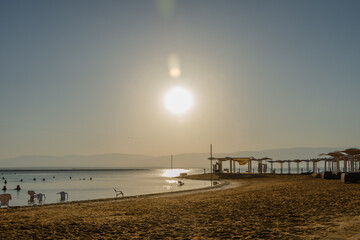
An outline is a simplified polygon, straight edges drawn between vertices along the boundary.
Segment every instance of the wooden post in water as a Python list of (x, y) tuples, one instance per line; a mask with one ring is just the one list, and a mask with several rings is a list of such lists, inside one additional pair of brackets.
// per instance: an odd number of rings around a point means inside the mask
[(171, 155), (171, 170), (173, 170), (173, 155)]

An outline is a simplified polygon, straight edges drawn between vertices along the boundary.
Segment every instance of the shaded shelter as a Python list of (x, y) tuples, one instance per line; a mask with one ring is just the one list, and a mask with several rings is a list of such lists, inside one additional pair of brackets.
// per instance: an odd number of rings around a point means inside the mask
[(356, 148), (350, 148), (339, 152), (345, 153), (347, 154), (346, 158), (348, 159), (344, 160), (344, 172), (347, 172), (347, 169), (345, 169), (345, 160), (346, 162), (348, 161), (350, 165), (350, 172), (357, 172), (358, 170), (358, 168), (355, 163), (359, 161), (357, 161), (358, 158), (356, 157), (360, 156), (360, 149)]
[(280, 163), (281, 167), (280, 168), (280, 174), (283, 174), (283, 163), (286, 161), (282, 160), (277, 160), (273, 162), (275, 162)]
[(295, 162), (297, 165), (297, 174), (299, 174), (299, 163), (303, 161), (304, 160), (299, 160), (297, 159), (292, 161)]

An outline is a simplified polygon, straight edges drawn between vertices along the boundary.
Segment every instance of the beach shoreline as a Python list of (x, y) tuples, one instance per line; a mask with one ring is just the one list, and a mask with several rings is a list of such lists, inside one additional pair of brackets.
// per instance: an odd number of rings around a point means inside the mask
[[(0, 210), (1, 217), (0, 222), (5, 230), (0, 233), (1, 239), (30, 238), (48, 238), (53, 235), (62, 238), (95, 238), (99, 239), (118, 238), (130, 239), (135, 238), (150, 239), (159, 238), (163, 239), (176, 238), (204, 239), (241, 238), (273, 239), (277, 238), (306, 239), (312, 238), (323, 239), (333, 236), (340, 236), (344, 239), (349, 239), (356, 236), (356, 226), (360, 225), (360, 218), (356, 217), (360, 211), (358, 196), (360, 185), (356, 184), (344, 184), (339, 181), (312, 178), (311, 176), (289, 175), (280, 176), (279, 175), (229, 180), (230, 184), (207, 190), (196, 190), (185, 192), (155, 194), (138, 197), (93, 200), (29, 207), (19, 207)], [(352, 232), (348, 230), (354, 228)]]
[[(116, 200), (117, 201), (122, 201), (136, 199), (155, 198), (160, 197), (164, 197), (179, 196), (181, 195), (201, 193), (203, 192), (219, 190), (235, 187), (240, 184), (225, 180), (221, 180), (223, 181), (218, 181), (219, 183), (215, 185), (206, 187), (190, 189), (182, 190), (172, 191), (144, 194), (134, 195), (121, 197), (103, 198), (83, 200), (78, 200), (68, 201), (53, 203), (49, 203), (33, 205), (15, 206), (11, 206), (11, 200), (10, 203), (10, 207), (8, 207), (12, 209), (21, 208), (44, 207), (46, 206), (57, 205), (76, 204), (94, 202), (104, 202)], [(198, 180), (190, 177), (186, 179)], [(0, 210), (5, 209), (3, 206)]]

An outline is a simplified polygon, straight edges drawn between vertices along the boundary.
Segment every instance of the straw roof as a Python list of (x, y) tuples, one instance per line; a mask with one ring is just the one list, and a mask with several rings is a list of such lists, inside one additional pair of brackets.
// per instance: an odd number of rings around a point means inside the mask
[(240, 164), (238, 165), (243, 165), (247, 164), (250, 160), (256, 160), (255, 158), (251, 157), (226, 157), (222, 158), (207, 158), (210, 160), (226, 161), (231, 160), (236, 161)]
[(331, 152), (326, 155), (328, 155), (334, 157), (344, 157), (345, 155), (340, 151), (333, 151), (335, 152)]
[(340, 152), (344, 152), (349, 155), (359, 155), (360, 153), (360, 149), (356, 148), (351, 148), (347, 149), (343, 151)]

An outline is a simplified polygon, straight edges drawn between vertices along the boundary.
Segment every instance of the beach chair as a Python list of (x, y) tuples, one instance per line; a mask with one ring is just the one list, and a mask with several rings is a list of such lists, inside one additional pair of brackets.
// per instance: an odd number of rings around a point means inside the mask
[(67, 200), (68, 198), (68, 193), (63, 191), (56, 194), (60, 194), (60, 199), (61, 201), (65, 201), (65, 195)]
[(0, 208), (1, 206), (5, 206), (6, 205), (9, 209), (9, 202), (12, 198), (11, 199), (11, 194), (1, 194), (0, 197)]
[(43, 201), (43, 197), (45, 201), (46, 197), (45, 194), (39, 193), (34, 196), (39, 200), (37, 201), (41, 202)]
[(29, 203), (33, 203), (34, 202), (35, 192), (33, 190), (29, 190), (28, 193), (30, 195), (30, 199), (28, 201)]
[(124, 196), (124, 195), (122, 191), (118, 190), (117, 190), (114, 188), (113, 188), (115, 192), (116, 196), (116, 199), (120, 194), (123, 198)]

